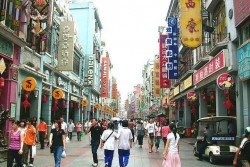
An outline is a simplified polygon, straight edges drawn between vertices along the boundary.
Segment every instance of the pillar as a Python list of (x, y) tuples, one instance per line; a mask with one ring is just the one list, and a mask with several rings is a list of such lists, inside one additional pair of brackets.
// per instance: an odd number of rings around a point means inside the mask
[(244, 81), (242, 85), (243, 85), (243, 114), (244, 128), (248, 126), (250, 126), (250, 113), (249, 115), (250, 111), (250, 106), (249, 102), (250, 96), (250, 85), (249, 87), (250, 81), (248, 80), (246, 81)]
[(227, 110), (225, 106), (224, 105), (225, 98), (224, 91), (218, 88), (220, 87), (216, 86), (216, 116), (227, 116)]
[[(63, 115), (65, 122), (68, 122), (69, 118), (69, 114), (70, 102), (70, 93), (68, 92), (66, 93), (65, 91), (66, 96), (67, 94), (66, 99), (67, 99), (66, 106), (66, 115), (67, 116)], [(68, 88), (68, 90), (69, 90), (69, 89)]]
[(200, 91), (198, 92), (199, 100), (198, 98), (199, 102), (199, 105), (200, 103), (199, 108), (199, 118), (207, 117), (208, 112), (207, 103), (208, 102), (203, 101), (202, 98), (202, 92)]
[(187, 104), (187, 100), (185, 97), (184, 101), (184, 105), (185, 103), (184, 108), (184, 121), (183, 122), (184, 128), (191, 128), (191, 116), (190, 107), (185, 104)]
[(238, 146), (240, 144), (242, 137), (244, 126), (243, 111), (242, 113), (243, 109), (243, 93), (244, 95), (243, 88), (243, 82), (239, 80), (238, 76), (235, 82), (236, 86), (236, 109), (237, 125), (237, 131), (236, 142), (236, 146)]

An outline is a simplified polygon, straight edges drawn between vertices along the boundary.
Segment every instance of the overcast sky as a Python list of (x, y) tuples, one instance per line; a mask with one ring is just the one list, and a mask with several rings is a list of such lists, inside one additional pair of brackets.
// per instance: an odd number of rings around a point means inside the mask
[(133, 91), (133, 86), (142, 83), (142, 70), (148, 59), (153, 59), (158, 52), (159, 48), (158, 43), (158, 26), (162, 26), (166, 25), (165, 19), (170, 1), (171, 0), (92, 0), (98, 9), (99, 14), (103, 27), (102, 34), (102, 38), (105, 42), (111, 58), (111, 61), (114, 66), (112, 73), (117, 78), (118, 88), (122, 95), (122, 103), (126, 99), (128, 92)]

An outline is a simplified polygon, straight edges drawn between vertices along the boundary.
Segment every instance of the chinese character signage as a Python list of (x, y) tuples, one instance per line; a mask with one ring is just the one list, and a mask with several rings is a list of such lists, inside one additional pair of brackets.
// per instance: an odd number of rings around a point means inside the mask
[(238, 49), (238, 68), (239, 78), (242, 80), (246, 79), (250, 77), (250, 42)]
[(154, 81), (154, 95), (155, 97), (159, 97), (161, 96), (160, 81), (160, 61), (158, 60), (154, 60), (154, 77), (153, 75)]
[(223, 90), (232, 88), (234, 84), (234, 80), (232, 76), (226, 73), (223, 73), (219, 75), (217, 79), (217, 84), (219, 88)]
[(106, 98), (108, 97), (109, 89), (109, 58), (107, 57), (103, 57), (102, 60), (102, 72), (101, 76), (102, 74), (101, 79), (101, 97), (105, 97)]
[(58, 54), (58, 70), (63, 71), (73, 71), (73, 64), (74, 46), (74, 22), (72, 21), (62, 21), (60, 25), (59, 43)]
[(209, 62), (201, 68), (196, 72), (194, 73), (193, 78), (194, 84), (196, 84), (198, 83), (209, 76), (225, 67), (225, 57), (229, 56), (228, 55), (227, 53), (228, 51), (229, 50), (225, 49), (218, 54)]
[(166, 51), (166, 56), (167, 56), (169, 61), (168, 62), (166, 65), (166, 68), (169, 72), (169, 79), (178, 79), (178, 36), (177, 19), (175, 18), (167, 18), (168, 23), (168, 27), (166, 29), (168, 35), (167, 42), (168, 49)]
[(163, 88), (169, 88), (170, 86), (169, 73), (166, 67), (166, 65), (168, 62), (168, 58), (166, 54), (167, 49), (167, 45), (168, 41), (167, 42), (168, 36), (166, 35), (160, 35), (160, 43), (159, 41), (160, 45), (160, 52), (159, 50), (160, 54), (160, 87)]
[(116, 99), (117, 97), (117, 84), (115, 83), (113, 84), (112, 85), (112, 99)]
[(88, 61), (87, 67), (88, 65), (87, 77), (85, 77), (85, 85), (89, 86), (93, 86), (94, 82), (94, 55), (90, 55), (89, 54), (88, 59), (87, 63)]
[(201, 9), (201, 0), (180, 0), (180, 37), (183, 44), (184, 45), (188, 47), (197, 47), (201, 44), (202, 40), (202, 28)]
[(179, 84), (178, 86), (174, 88), (174, 96), (178, 95), (180, 93), (180, 89)]

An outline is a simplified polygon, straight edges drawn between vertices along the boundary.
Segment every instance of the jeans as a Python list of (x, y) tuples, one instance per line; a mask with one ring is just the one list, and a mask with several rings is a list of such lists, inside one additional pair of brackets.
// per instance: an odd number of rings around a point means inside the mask
[(81, 131), (77, 132), (77, 140), (80, 141), (81, 141)]
[(128, 164), (130, 154), (130, 150), (126, 150), (118, 149), (119, 161), (119, 163), (120, 167), (123, 167), (123, 165), (127, 166)]
[(162, 136), (156, 136), (155, 141), (156, 139), (155, 144), (155, 145), (158, 149), (159, 148), (161, 137)]
[(138, 143), (139, 145), (143, 145), (143, 137), (145, 136), (141, 135), (138, 135), (137, 137)]
[(45, 148), (44, 147), (44, 142), (45, 132), (39, 131), (39, 140), (41, 145), (41, 149)]
[(100, 140), (91, 140), (91, 144), (92, 150), (93, 159), (94, 163), (98, 163), (97, 152), (98, 146), (99, 148)]
[(104, 152), (104, 156), (105, 154), (104, 160), (105, 164), (108, 164), (108, 167), (111, 167), (112, 166), (112, 162), (114, 153), (114, 150), (109, 150), (105, 149)]
[(55, 150), (54, 155), (55, 167), (60, 167), (61, 161), (61, 157), (63, 150), (63, 146), (54, 146), (54, 152)]
[(26, 165), (28, 165), (28, 155), (30, 152), (30, 159), (29, 164), (33, 164), (34, 160), (34, 158), (32, 158), (32, 145), (28, 145), (24, 143), (23, 146), (23, 150), (22, 163)]
[(7, 155), (7, 167), (11, 167), (13, 166), (13, 162), (15, 158), (16, 166), (18, 167), (22, 167), (21, 158), (22, 160), (22, 155), (18, 153), (19, 151), (20, 150), (15, 150), (9, 149)]
[(72, 132), (68, 132), (68, 136), (71, 141), (72, 139)]
[(164, 147), (165, 148), (167, 140), (167, 138), (165, 137), (163, 137)]

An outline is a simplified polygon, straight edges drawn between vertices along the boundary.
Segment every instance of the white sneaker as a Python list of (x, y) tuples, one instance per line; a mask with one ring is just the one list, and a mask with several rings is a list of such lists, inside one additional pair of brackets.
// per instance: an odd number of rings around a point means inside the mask
[(97, 167), (98, 165), (99, 164), (95, 163), (91, 165), (94, 167)]
[(23, 164), (23, 167), (26, 167), (26, 164)]
[(29, 167), (33, 167), (33, 164), (29, 164)]

